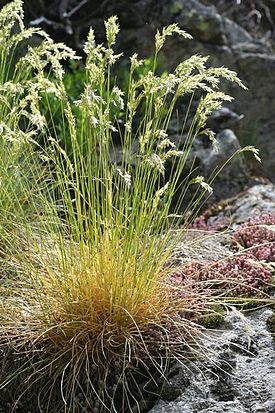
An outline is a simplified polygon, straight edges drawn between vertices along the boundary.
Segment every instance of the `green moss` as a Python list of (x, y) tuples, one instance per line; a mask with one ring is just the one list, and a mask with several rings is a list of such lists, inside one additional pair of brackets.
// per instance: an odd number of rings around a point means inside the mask
[[(153, 381), (150, 381), (146, 386), (146, 391), (151, 394), (157, 396), (163, 400), (168, 401), (172, 401), (178, 398), (183, 393), (183, 389), (175, 385), (169, 384), (169, 382), (163, 378), (162, 379), (158, 379)], [(176, 373), (177, 369), (171, 376), (171, 369), (174, 363), (171, 363), (170, 368), (169, 366), (168, 371), (170, 370), (169, 378), (171, 379)]]
[(206, 328), (216, 328), (222, 323), (224, 319), (224, 315), (225, 311), (223, 306), (221, 305), (217, 305), (212, 308), (210, 312), (202, 316), (199, 320), (199, 324), (205, 327)]
[(165, 387), (161, 390), (160, 394), (161, 398), (166, 401), (172, 401), (178, 398), (183, 393), (183, 389), (176, 387)]
[(260, 302), (252, 299), (242, 304), (241, 309), (244, 310), (256, 310), (256, 309), (261, 307), (263, 303), (262, 302), (261, 300)]
[(175, 0), (177, 1), (174, 1), (172, 5), (170, 10), (173, 15), (176, 15), (180, 13), (183, 9), (183, 3), (181, 1)]
[[(269, 299), (267, 298), (266, 300), (260, 296), (252, 297), (238, 296), (240, 297), (234, 297), (234, 299), (231, 303), (238, 306), (241, 310), (255, 310), (262, 307), (264, 304), (268, 304), (269, 303)], [(263, 291), (268, 292), (268, 289), (263, 289)]]
[(266, 322), (267, 326), (267, 327), (269, 330), (274, 336), (275, 332), (275, 313), (274, 313), (268, 317)]
[(201, 32), (205, 32), (209, 30), (209, 22), (208, 22), (204, 19), (200, 19), (199, 22), (199, 29)]

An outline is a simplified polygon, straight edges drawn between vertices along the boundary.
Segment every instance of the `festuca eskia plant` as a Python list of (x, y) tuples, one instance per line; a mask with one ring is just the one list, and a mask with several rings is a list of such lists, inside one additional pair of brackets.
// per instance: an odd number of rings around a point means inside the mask
[[(7, 276), (1, 287), (0, 338), (2, 355), (1, 386), (3, 393), (13, 401), (13, 407), (26, 405), (34, 411), (53, 412), (115, 412), (142, 411), (151, 392), (164, 379), (171, 362), (184, 360), (186, 347), (197, 332), (196, 317), (203, 309), (200, 297), (201, 289), (184, 292), (184, 282), (180, 286), (182, 294), (174, 293), (175, 286), (169, 281), (171, 270), (169, 262), (177, 237), (173, 231), (186, 217), (179, 207), (192, 186), (196, 188), (188, 209), (188, 218), (195, 215), (206, 193), (211, 192), (211, 181), (219, 171), (215, 170), (209, 182), (191, 172), (183, 180), (182, 175), (195, 138), (204, 136), (215, 144), (215, 135), (206, 126), (207, 119), (213, 111), (232, 98), (219, 90), (220, 81), (224, 79), (244, 87), (235, 73), (225, 68), (207, 67), (207, 57), (195, 55), (180, 63), (172, 73), (156, 74), (158, 55), (168, 36), (177, 35), (187, 39), (192, 37), (175, 23), (156, 33), (153, 70), (139, 70), (144, 63), (135, 53), (130, 59), (127, 87), (124, 91), (116, 84), (115, 67), (122, 54), (114, 50), (119, 29), (117, 18), (112, 16), (105, 22), (106, 44), (97, 44), (91, 27), (84, 48), (85, 81), (79, 98), (73, 100), (63, 81), (66, 60), (79, 59), (71, 49), (60, 43), (56, 43), (41, 29), (25, 29), (23, 21), (23, 1), (16, 0), (3, 7), (0, 13), (0, 99), (1, 103), (0, 136), (0, 150), (14, 157), (14, 166), (22, 171), (18, 195), (13, 183), (16, 177), (3, 157), (0, 161), (5, 174), (6, 191), (0, 193), (6, 203), (1, 201), (1, 226), (6, 228), (4, 240), (13, 240), (14, 226), (6, 227), (2, 222), (8, 208), (8, 220), (17, 224), (16, 240), (16, 278)], [(168, 127), (176, 112), (180, 123), (179, 131), (185, 142), (181, 145), (169, 138)], [(177, 113), (182, 98), (190, 98), (190, 103), (182, 114)], [(19, 246), (20, 234), (24, 234), (24, 248)], [(257, 157), (257, 152), (252, 146), (237, 151), (252, 150)], [(18, 156), (22, 148), (27, 149), (26, 156)], [(20, 214), (10, 212), (15, 205)], [(177, 203), (173, 206), (174, 195), (177, 191)], [(36, 42), (30, 41), (35, 34)]]

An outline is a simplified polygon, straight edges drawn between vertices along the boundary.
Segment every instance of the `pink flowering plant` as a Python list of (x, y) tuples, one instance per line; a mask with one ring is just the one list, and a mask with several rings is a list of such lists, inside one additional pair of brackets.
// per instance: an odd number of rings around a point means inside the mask
[(247, 250), (257, 258), (258, 260), (270, 262), (275, 262), (275, 213), (271, 214), (265, 214), (261, 216), (251, 217), (234, 232), (233, 237), (234, 241), (238, 243), (241, 247)]
[(202, 290), (210, 289), (214, 295), (238, 296), (241, 295), (259, 295), (261, 290), (271, 282), (272, 275), (271, 271), (263, 264), (254, 258), (252, 254), (242, 254), (214, 262), (191, 262), (180, 267), (171, 275), (171, 281), (173, 285), (187, 285), (197, 291), (199, 285)]

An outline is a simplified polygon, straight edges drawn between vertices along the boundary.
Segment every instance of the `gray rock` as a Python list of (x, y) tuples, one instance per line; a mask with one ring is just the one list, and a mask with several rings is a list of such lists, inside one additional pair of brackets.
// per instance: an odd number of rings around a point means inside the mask
[[(220, 169), (220, 173), (211, 184), (213, 188), (213, 194), (209, 198), (208, 203), (213, 203), (229, 197), (243, 190), (249, 181), (248, 169), (243, 155), (237, 156), (233, 159), (224, 168), (223, 166), (232, 155), (241, 148), (239, 142), (233, 131), (229, 129), (224, 129), (218, 133), (216, 137), (217, 143), (214, 148), (212, 144), (208, 139), (202, 138), (196, 139), (190, 151), (181, 179), (184, 180), (192, 168), (196, 168), (196, 175), (202, 175), (207, 180), (211, 179), (211, 175), (214, 170)], [(110, 157), (112, 161), (119, 165), (122, 163), (122, 146), (117, 144), (113, 146), (110, 152)], [(182, 150), (186, 136), (175, 134), (176, 128), (171, 125), (169, 138)], [(213, 116), (223, 118), (225, 123), (229, 121), (233, 118), (235, 122), (239, 115), (225, 108), (217, 113)], [(186, 207), (197, 188), (196, 184), (191, 186), (182, 204), (182, 208)], [(174, 161), (173, 157), (166, 164), (167, 173), (169, 173), (169, 169)], [(133, 142), (132, 153), (138, 150), (138, 142)], [(133, 156), (132, 165), (135, 166), (135, 160)]]
[(203, 5), (200, 1), (196, 0), (192, 0), (186, 1), (182, 0), (181, 2), (177, 1), (171, 2), (170, 11), (173, 15), (173, 11), (179, 10), (180, 4), (182, 5), (181, 9), (181, 13), (177, 16), (175, 16), (175, 20), (188, 31), (202, 42), (210, 43), (215, 44), (223, 44), (225, 40), (221, 16), (217, 12), (215, 7), (211, 6), (207, 6)]
[(233, 45), (237, 43), (252, 43), (253, 39), (251, 35), (245, 30), (243, 28), (233, 21), (227, 18), (222, 18), (222, 22), (223, 28), (225, 35), (226, 41), (229, 45)]
[(240, 127), (240, 123), (243, 118), (243, 115), (239, 115), (227, 107), (223, 107), (219, 109), (214, 111), (207, 121), (207, 126), (213, 130), (215, 132), (219, 132), (224, 129), (230, 129), (234, 131), (235, 132)]
[[(204, 5), (202, 1), (174, 0), (166, 7), (168, 11), (166, 15), (172, 14), (169, 22), (175, 20), (184, 28), (194, 34), (194, 41), (188, 42), (177, 38), (169, 39), (167, 46), (164, 51), (168, 64), (171, 68), (187, 57), (194, 53), (205, 55), (210, 55), (210, 63), (217, 66), (223, 65), (235, 70), (248, 88), (248, 91), (244, 91), (230, 84), (225, 86), (226, 91), (232, 94), (236, 98), (231, 106), (235, 112), (243, 114), (244, 116), (237, 134), (242, 146), (250, 144), (259, 148), (263, 159), (262, 166), (251, 161), (251, 166), (255, 174), (265, 176), (271, 179), (275, 179), (275, 170), (274, 166), (275, 146), (274, 88), (271, 86), (275, 84), (275, 54), (270, 42), (265, 39), (255, 38), (236, 22), (224, 16), (214, 7)], [(172, 11), (177, 9), (177, 13), (173, 14)], [(201, 15), (200, 19), (197, 15)]]
[(202, 260), (211, 262), (220, 260), (224, 259), (230, 255), (232, 255), (230, 248), (232, 242), (230, 234), (222, 234), (213, 232), (210, 237), (208, 230), (207, 232), (192, 230), (188, 230), (184, 235), (183, 240), (178, 240), (177, 244), (177, 248), (174, 249), (173, 260), (177, 265), (181, 265), (192, 260), (200, 261)]
[(220, 402), (218, 406), (213, 405), (213, 406), (207, 409), (205, 409), (201, 410), (201, 413), (245, 413), (245, 411), (241, 405), (238, 401), (230, 401), (228, 402)]
[(236, 136), (233, 131), (229, 129), (225, 129), (216, 135), (217, 143), (216, 148), (211, 145), (205, 148), (202, 144), (199, 148), (195, 147), (194, 154), (199, 160), (200, 167), (199, 169), (201, 174), (207, 179), (211, 179), (213, 171), (220, 171), (217, 176), (211, 184), (213, 188), (213, 195), (209, 198), (209, 202), (215, 202), (229, 197), (243, 190), (249, 179), (248, 169), (243, 155), (241, 154), (233, 158), (227, 165), (227, 161), (236, 151), (240, 150), (240, 144)]
[[(219, 133), (216, 137), (217, 141), (216, 146), (211, 145), (209, 148), (202, 148), (196, 151), (196, 154), (200, 159), (203, 166), (206, 176), (210, 176), (210, 175), (216, 167), (220, 167), (237, 151), (241, 149), (240, 144), (236, 136), (233, 131), (229, 129), (225, 129)], [(241, 156), (229, 164), (229, 168), (226, 168), (227, 174), (229, 173), (229, 170), (236, 175), (236, 169), (238, 174), (245, 174), (245, 165), (244, 158)]]
[(271, 336), (266, 327), (266, 320), (273, 310), (268, 309), (260, 309), (245, 316), (233, 308), (226, 317), (224, 322), (220, 328), (214, 332), (207, 332), (201, 336), (202, 351), (200, 359), (192, 363), (188, 361), (185, 367), (178, 367), (179, 371), (170, 381), (171, 385), (180, 385), (183, 376), (186, 384), (186, 375), (189, 375), (189, 384), (183, 388), (183, 393), (177, 400), (168, 403), (161, 400), (149, 413), (162, 413), (166, 412), (177, 413), (226, 413), (259, 413), (263, 412), (274, 413), (275, 397), (275, 371), (274, 367), (275, 357), (274, 343)]
[(244, 192), (240, 194), (234, 199), (226, 201), (225, 202), (227, 205), (224, 210), (223, 213), (230, 215), (232, 217), (232, 221), (238, 224), (242, 223), (252, 216), (262, 215), (268, 213), (275, 213), (275, 185), (271, 184), (261, 184), (255, 185)]
[(245, 138), (247, 143), (253, 144), (261, 150), (262, 162), (262, 169), (265, 175), (271, 179), (275, 179), (275, 170), (274, 166), (275, 152), (275, 128), (274, 105), (274, 91), (271, 85), (275, 85), (275, 58), (274, 54), (235, 52), (234, 55), (239, 74), (244, 80), (249, 89), (246, 94), (246, 98), (240, 91), (236, 90), (234, 107), (236, 108), (237, 112), (241, 110), (244, 115), (243, 128), (239, 135), (241, 140)]

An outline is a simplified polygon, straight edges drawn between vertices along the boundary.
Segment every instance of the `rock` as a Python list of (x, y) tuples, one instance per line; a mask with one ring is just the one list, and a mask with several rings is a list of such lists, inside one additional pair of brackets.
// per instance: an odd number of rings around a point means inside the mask
[[(262, 170), (265, 176), (271, 179), (275, 179), (275, 170), (274, 166), (275, 152), (275, 120), (273, 107), (274, 97), (273, 89), (271, 85), (275, 84), (275, 56), (270, 54), (260, 53), (235, 52), (234, 57), (239, 74), (244, 80), (249, 89), (245, 98), (243, 93), (236, 91), (236, 98), (234, 106), (237, 112), (241, 110), (244, 115), (244, 119), (242, 129), (240, 132), (240, 140), (246, 139), (247, 143), (253, 144), (261, 150), (262, 162)], [(259, 111), (259, 107), (264, 108)]]
[(235, 132), (240, 127), (240, 123), (243, 118), (243, 115), (239, 115), (227, 107), (223, 107), (219, 109), (214, 111), (208, 119), (207, 122), (207, 126), (211, 129), (216, 133), (219, 132), (224, 129), (231, 129)]
[[(221, 16), (216, 12), (216, 8), (211, 6), (205, 6), (198, 0), (181, 1), (176, 0), (175, 2), (171, 1), (170, 11), (173, 16), (173, 13), (176, 21), (196, 38), (200, 41), (207, 43), (218, 44), (224, 44), (224, 35)], [(181, 14), (178, 14), (178, 10), (180, 10)], [(174, 12), (176, 8), (177, 13)]]
[(245, 411), (241, 405), (239, 404), (241, 403), (235, 402), (230, 401), (228, 402), (222, 402), (218, 405), (220, 406), (213, 406), (210, 408), (201, 410), (201, 413), (245, 413)]
[(255, 185), (231, 200), (223, 201), (226, 206), (223, 210), (222, 214), (231, 216), (232, 221), (236, 224), (242, 223), (252, 216), (262, 215), (268, 213), (275, 213), (275, 185), (271, 184), (261, 184)]
[[(229, 164), (224, 167), (223, 166), (232, 155), (241, 148), (239, 142), (233, 131), (229, 129), (224, 129), (216, 135), (217, 143), (215, 149), (209, 140), (204, 138), (199, 138), (195, 140), (188, 156), (184, 170), (181, 177), (182, 181), (186, 178), (192, 168), (196, 168), (196, 175), (202, 175), (207, 181), (211, 179), (211, 175), (215, 170), (222, 169), (211, 185), (213, 188), (213, 193), (208, 199), (206, 204), (217, 202), (230, 197), (244, 189), (249, 182), (249, 175), (247, 166), (244, 158), (242, 154), (231, 160)], [(237, 121), (238, 117), (235, 113), (226, 108), (216, 113), (216, 118), (224, 119), (223, 124)], [(110, 157), (112, 161), (119, 165), (122, 163), (122, 146), (115, 143), (110, 151)], [(171, 135), (169, 135), (170, 140), (178, 146), (180, 150), (184, 148), (185, 136), (178, 135), (175, 129), (170, 128)], [(182, 210), (188, 205), (198, 186), (192, 185), (181, 204)], [(171, 167), (175, 158), (171, 158), (166, 165), (167, 177), (169, 175)], [(132, 149), (133, 153), (138, 150), (138, 142), (134, 142)], [(132, 166), (135, 166), (134, 157), (132, 161)], [(177, 194), (174, 200), (176, 204)], [(213, 124), (216, 119), (213, 118)]]
[(210, 262), (224, 259), (233, 253), (230, 250), (230, 246), (232, 242), (231, 237), (229, 234), (212, 233), (210, 237), (208, 232), (199, 231), (193, 230), (188, 230), (188, 232), (184, 235), (183, 239), (178, 241), (176, 250), (174, 251), (173, 258), (173, 263), (179, 265), (185, 264), (186, 263), (191, 261), (189, 260), (201, 261), (201, 260)]
[[(210, 64), (219, 66), (223, 65), (235, 70), (248, 88), (248, 91), (244, 91), (230, 84), (225, 86), (226, 91), (236, 98), (229, 108), (244, 115), (238, 133), (238, 137), (242, 146), (247, 145), (254, 145), (260, 149), (263, 161), (261, 166), (251, 161), (251, 166), (257, 175), (263, 175), (275, 181), (274, 159), (275, 155), (275, 122), (273, 106), (274, 97), (271, 85), (275, 84), (275, 75), (274, 64), (275, 54), (270, 42), (266, 39), (256, 38), (236, 22), (220, 14), (217, 8), (204, 5), (201, 0), (192, 2), (181, 0), (182, 9), (173, 15), (169, 21), (175, 20), (184, 28), (194, 33), (194, 40), (189, 42), (176, 38), (169, 39), (167, 46), (163, 51), (170, 68), (172, 68), (185, 58), (194, 53), (210, 56)], [(213, 29), (210, 23), (200, 27), (208, 33), (199, 33), (196, 17), (196, 13), (201, 14), (206, 22), (215, 22)], [(168, 11), (173, 12), (173, 1)], [(189, 10), (193, 6), (192, 19)]]
[(223, 30), (225, 34), (226, 43), (230, 45), (238, 44), (239, 43), (243, 44), (248, 43), (253, 43), (253, 39), (251, 35), (245, 30), (243, 28), (233, 21), (227, 18), (223, 18), (222, 21), (223, 26)]
[[(263, 183), (258, 182), (244, 191), (228, 199), (226, 199), (211, 206), (203, 212), (203, 214), (197, 218), (197, 225), (193, 228), (198, 228), (200, 230), (210, 231), (214, 232), (216, 230), (229, 227), (235, 229), (250, 218), (267, 214), (275, 214), (275, 185), (267, 182)], [(218, 241), (217, 246), (222, 239), (216, 235)], [(216, 249), (213, 249), (213, 253), (215, 254)], [(208, 241), (211, 243), (211, 237)], [(205, 249), (206, 253), (209, 249)]]
[(237, 156), (226, 165), (227, 160), (237, 151), (240, 150), (240, 144), (236, 136), (233, 131), (229, 129), (225, 129), (216, 135), (217, 143), (216, 147), (210, 144), (208, 148), (202, 145), (197, 148), (195, 144), (194, 156), (199, 159), (199, 171), (207, 180), (211, 179), (212, 173), (215, 171), (220, 170), (218, 175), (211, 184), (213, 188), (213, 195), (209, 198), (209, 202), (215, 202), (229, 197), (243, 190), (249, 179), (248, 169), (243, 154)]
[[(216, 167), (220, 166), (237, 151), (240, 150), (240, 145), (238, 140), (235, 134), (229, 129), (225, 129), (216, 136), (217, 141), (215, 146), (211, 145), (207, 148), (203, 148), (196, 151), (196, 155), (200, 158), (204, 170), (207, 176), (211, 174)], [(244, 159), (242, 158), (237, 161), (239, 166), (241, 170), (240, 173), (243, 173), (245, 168), (244, 165)], [(236, 165), (231, 165), (232, 168), (236, 169)]]
[(203, 350), (199, 361), (187, 362), (185, 368), (178, 366), (178, 373), (169, 381), (173, 385), (179, 385), (183, 376), (186, 383), (186, 374), (190, 379), (190, 383), (183, 390), (183, 394), (173, 402), (160, 401), (149, 413), (180, 413), (184, 412), (193, 413), (234, 413), (263, 412), (274, 413), (275, 397), (275, 371), (274, 367), (275, 357), (274, 343), (271, 336), (266, 327), (266, 320), (273, 311), (269, 309), (262, 309), (254, 311), (245, 316), (234, 309), (228, 313), (223, 324), (214, 332), (205, 333), (201, 339)]

